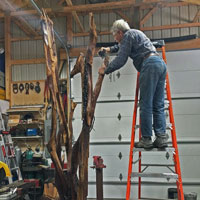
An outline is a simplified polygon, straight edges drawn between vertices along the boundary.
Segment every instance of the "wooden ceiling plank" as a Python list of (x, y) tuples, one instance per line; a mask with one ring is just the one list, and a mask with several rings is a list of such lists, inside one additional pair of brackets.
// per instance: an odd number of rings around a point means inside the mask
[[(86, 32), (82, 33), (73, 33), (73, 37), (82, 37), (89, 36), (89, 32)], [(104, 31), (98, 32), (97, 30), (97, 34), (100, 35), (108, 35), (112, 33), (109, 31)]]
[(11, 64), (14, 65), (20, 65), (23, 64), (21, 65), (26, 64), (41, 64), (46, 62), (46, 59), (44, 58), (36, 58), (32, 59), (28, 59), (16, 60), (11, 60)]
[(182, 2), (186, 2), (190, 4), (200, 5), (200, 1), (198, 0), (181, 0)]
[[(161, 2), (158, 4), (162, 7), (177, 7), (190, 5), (186, 2)], [(144, 4), (140, 6), (140, 9), (144, 10), (145, 9), (151, 9), (155, 7), (155, 5), (148, 4)]]
[(60, 0), (58, 3), (58, 5), (63, 5), (61, 4), (65, 2), (65, 0)]
[(131, 24), (131, 20), (121, 11), (117, 10), (118, 11), (114, 11), (114, 12), (127, 22), (129, 23), (127, 24)]
[[(128, 0), (124, 0), (126, 1), (110, 2), (105, 3), (89, 4), (79, 5), (67, 6), (60, 9), (56, 9), (54, 12), (54, 10), (50, 8), (46, 8), (45, 10), (48, 14), (51, 13), (55, 13), (53, 12), (59, 13), (63, 13), (67, 14), (68, 13), (72, 13), (72, 11), (81, 12), (92, 12), (104, 10), (108, 10), (124, 8), (128, 8), (133, 5), (134, 5), (135, 0), (130, 1)], [(25, 10), (23, 11), (17, 11), (11, 12), (11, 16), (15, 16), (30, 15), (36, 15), (39, 13), (35, 10)]]
[(182, 28), (195, 27), (199, 27), (200, 25), (200, 23), (183, 23), (185, 24), (180, 24), (166, 25), (160, 26), (146, 27), (142, 27), (141, 29), (142, 31), (146, 31), (161, 30), (169, 29)]
[(149, 11), (140, 22), (140, 29), (142, 26), (153, 14), (154, 13), (157, 11), (158, 7), (155, 7)]
[[(74, 12), (73, 10), (72, 14), (75, 20), (77, 25), (78, 25), (79, 29), (81, 32), (85, 32), (81, 22), (75, 10)], [(72, 2), (70, 1), (72, 0), (65, 0), (68, 6), (73, 6)]]
[(193, 20), (193, 23), (197, 22), (199, 17), (200, 17), (200, 9), (199, 9), (196, 14)]
[[(58, 9), (55, 10), (50, 8), (46, 8), (45, 11), (49, 14), (54, 13), (58, 14), (67, 15), (68, 13), (72, 13), (72, 11), (77, 11), (75, 12), (80, 13), (93, 12), (108, 11), (113, 12), (113, 9), (127, 9), (133, 6), (135, 6), (137, 5), (134, 0), (123, 0), (125, 1), (111, 2), (94, 4), (76, 5), (64, 7), (58, 10)], [(37, 10), (24, 10), (22, 11), (13, 11), (11, 12), (11, 16), (15, 16), (34, 15), (38, 15), (38, 14)], [(161, 1), (160, 5), (163, 7), (175, 7), (186, 6), (189, 4), (186, 2), (163, 2)], [(140, 8), (143, 9), (152, 8), (155, 6), (154, 5), (147, 3), (143, 3)]]
[(41, 36), (38, 36), (34, 37), (21, 37), (11, 38), (11, 40), (12, 42), (21, 41), (36, 40), (41, 40), (44, 38)]
[(178, 42), (174, 42), (166, 43), (166, 49), (167, 51), (174, 50), (179, 50), (194, 49), (199, 49), (200, 43), (200, 38), (197, 38), (197, 39), (182, 41)]

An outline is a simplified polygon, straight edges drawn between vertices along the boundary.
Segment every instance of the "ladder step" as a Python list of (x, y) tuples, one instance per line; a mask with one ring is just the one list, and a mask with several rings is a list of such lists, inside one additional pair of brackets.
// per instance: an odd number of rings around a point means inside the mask
[(147, 150), (143, 148), (134, 148), (133, 151), (138, 152), (136, 151), (142, 152), (140, 151), (153, 152), (151, 151), (160, 152), (169, 152), (173, 153), (175, 150), (175, 148), (171, 147), (167, 147), (165, 148), (153, 148), (149, 150)]
[(143, 198), (143, 197), (140, 199), (129, 199), (132, 200), (173, 200), (171, 199), (163, 199), (149, 198)]
[(171, 179), (169, 178), (177, 179), (178, 177), (178, 175), (173, 173), (149, 173), (145, 172), (141, 173), (137, 172), (132, 172), (131, 177), (147, 177), (162, 178), (167, 178)]
[[(166, 129), (168, 130), (172, 130), (172, 124), (170, 123), (166, 123)], [(141, 127), (139, 126), (141, 125), (137, 124), (135, 125), (135, 129), (137, 129)], [(152, 129), (153, 131), (153, 127), (152, 125)]]
[(142, 165), (141, 163), (141, 166), (145, 166), (158, 167), (173, 167), (176, 165), (172, 164), (147, 164), (143, 163)]
[(12, 171), (20, 169), (18, 168), (20, 167), (17, 167), (9, 169)]
[(143, 198), (137, 199), (133, 198), (135, 199), (129, 199), (132, 200), (170, 200), (172, 199), (167, 199), (153, 198), (145, 198), (141, 197)]
[(17, 156), (13, 155), (9, 155), (8, 158), (15, 158)]

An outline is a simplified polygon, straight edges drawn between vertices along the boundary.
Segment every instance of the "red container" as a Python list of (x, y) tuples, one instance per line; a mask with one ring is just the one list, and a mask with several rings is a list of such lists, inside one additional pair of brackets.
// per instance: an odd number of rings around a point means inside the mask
[(34, 182), (35, 183), (35, 187), (39, 187), (39, 179), (24, 179), (24, 182)]

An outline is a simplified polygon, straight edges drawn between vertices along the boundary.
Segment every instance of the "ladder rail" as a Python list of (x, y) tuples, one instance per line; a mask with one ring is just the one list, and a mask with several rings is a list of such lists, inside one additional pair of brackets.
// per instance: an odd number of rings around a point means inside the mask
[[(142, 165), (141, 167), (142, 161), (142, 153), (143, 152), (139, 151), (139, 157), (138, 168), (138, 172), (141, 173), (142, 171)], [(142, 182), (141, 177), (138, 177), (138, 185), (139, 183), (138, 188), (138, 198), (141, 199), (141, 184)], [(140, 126), (139, 131), (139, 138), (141, 138), (142, 137), (141, 128)], [(141, 124), (141, 119), (139, 119), (139, 124)]]
[[(170, 122), (172, 125), (171, 134), (172, 140), (172, 144), (175, 149), (175, 153), (173, 154), (174, 162), (176, 163), (175, 166), (175, 171), (178, 175), (178, 180), (176, 181), (178, 190), (178, 199), (183, 200), (184, 200), (184, 196), (182, 182), (181, 172), (179, 156), (178, 149), (176, 134), (175, 123), (173, 111), (172, 101), (171, 94), (169, 79), (169, 76), (167, 72), (166, 79), (166, 86), (167, 98), (169, 101), (169, 116)], [(165, 51), (165, 46), (162, 46), (162, 51), (163, 59), (167, 65), (167, 63)]]
[(135, 136), (135, 129), (137, 114), (138, 101), (139, 91), (139, 71), (137, 74), (136, 91), (135, 95), (134, 110), (132, 124), (131, 141), (129, 157), (128, 174), (127, 179), (127, 183), (126, 196), (126, 200), (129, 200), (130, 198), (131, 179), (132, 168), (133, 156), (133, 152)]
[[(6, 131), (2, 131), (0, 135), (2, 141), (1, 146), (5, 149), (4, 158), (5, 162), (8, 166), (11, 172), (16, 171), (18, 178), (18, 180), (22, 180), (22, 175), (20, 169), (20, 168), (17, 164), (17, 162), (15, 152), (14, 146), (12, 140), (10, 133)], [(8, 177), (9, 184), (13, 183), (12, 177)]]

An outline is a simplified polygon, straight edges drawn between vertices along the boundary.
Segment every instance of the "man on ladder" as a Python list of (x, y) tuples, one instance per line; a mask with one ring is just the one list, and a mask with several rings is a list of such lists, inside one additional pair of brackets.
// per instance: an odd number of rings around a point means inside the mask
[[(129, 56), (133, 61), (133, 63), (138, 72), (137, 79), (134, 110), (133, 119), (131, 140), (128, 171), (127, 181), (126, 200), (130, 200), (131, 177), (139, 177), (138, 182), (138, 198), (141, 199), (141, 177), (159, 177), (175, 177), (176, 181), (178, 196), (178, 200), (184, 200), (181, 174), (179, 158), (173, 114), (171, 97), (169, 83), (168, 75), (165, 62), (166, 62), (165, 55), (164, 46), (162, 46), (163, 60), (158, 54), (153, 44), (143, 32), (135, 29), (130, 29), (129, 25), (122, 19), (114, 22), (111, 30), (115, 39), (119, 44), (112, 47), (104, 48), (104, 47), (99, 51), (99, 55), (103, 55), (106, 51), (111, 53), (118, 52), (118, 54), (112, 62), (107, 67), (103, 65), (99, 69), (99, 73), (103, 75), (108, 74), (124, 66)], [(153, 148), (165, 149), (168, 145), (167, 143), (168, 137), (166, 133), (166, 122), (164, 110), (165, 90), (165, 79), (166, 83), (167, 98), (169, 101), (169, 111), (170, 121), (172, 125), (171, 131), (172, 139), (172, 145), (174, 149), (173, 157), (174, 159), (175, 174), (165, 174), (160, 173), (156, 174), (146, 174), (141, 171), (141, 160), (139, 160), (139, 173), (132, 173), (133, 157), (133, 148), (139, 149), (139, 155), (141, 159), (142, 148), (149, 150)], [(140, 90), (140, 130), (141, 136), (139, 142), (134, 144), (137, 112), (138, 96)], [(153, 117), (153, 127), (156, 138), (152, 143), (152, 115)], [(159, 164), (154, 164), (151, 166), (159, 166)]]
[[(166, 65), (162, 58), (160, 57), (152, 43), (146, 35), (142, 32), (138, 30), (134, 29), (130, 29), (129, 24), (122, 19), (119, 20), (115, 21), (111, 29), (115, 40), (119, 44), (112, 47), (103, 48), (99, 51), (109, 52), (113, 53), (118, 52), (118, 54), (113, 61), (109, 64), (107, 68), (103, 65), (99, 70), (99, 74), (108, 74), (123, 67), (127, 61), (129, 56), (132, 60), (133, 58), (133, 63), (138, 72), (140, 72), (139, 82), (140, 92), (140, 110), (141, 130), (142, 136), (139, 141), (139, 142), (135, 144), (135, 147), (141, 148), (150, 149), (154, 147), (162, 148), (167, 146), (168, 135), (166, 133), (166, 125), (164, 109), (164, 94), (166, 71)], [(155, 141), (152, 143), (152, 114), (153, 116), (153, 126), (156, 137)]]

